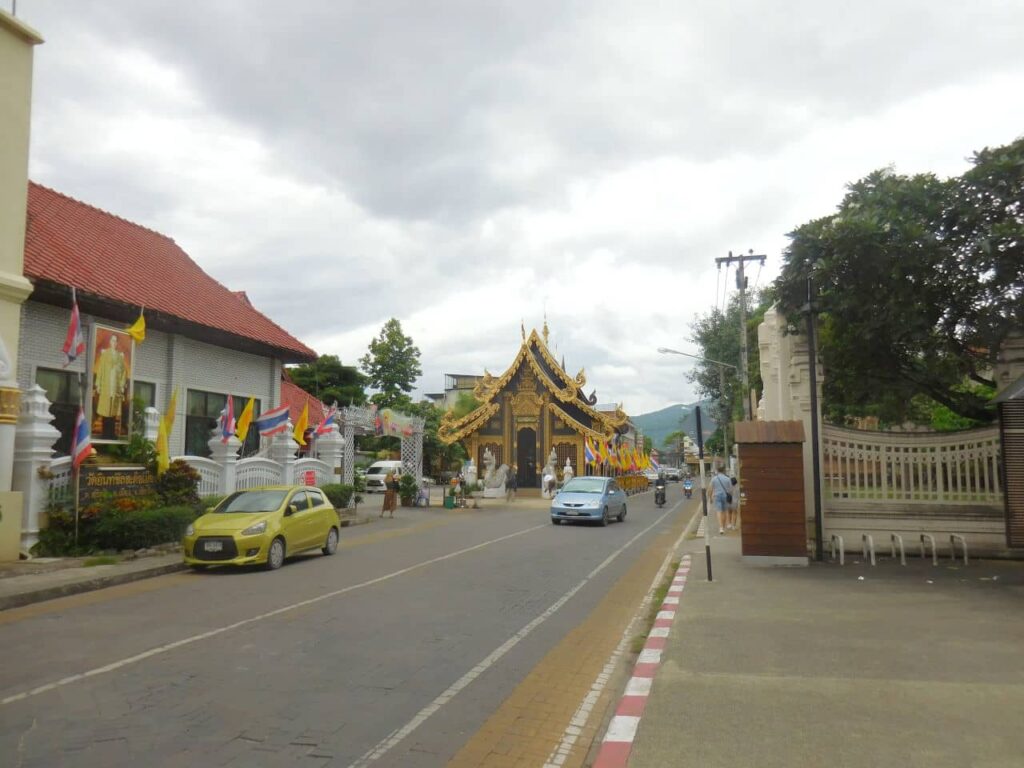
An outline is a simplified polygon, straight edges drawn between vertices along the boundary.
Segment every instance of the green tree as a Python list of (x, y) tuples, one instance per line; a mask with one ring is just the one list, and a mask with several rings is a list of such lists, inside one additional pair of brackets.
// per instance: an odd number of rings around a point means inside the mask
[(409, 395), (422, 371), (419, 360), (421, 351), (413, 344), (411, 337), (404, 335), (400, 322), (392, 317), (384, 325), (379, 335), (370, 342), (368, 352), (360, 360), (360, 364), (367, 377), (370, 386), (379, 391), (370, 398), (372, 402), (381, 407), (392, 407), (400, 410), (407, 409), (412, 404)]
[(453, 418), (457, 420), (469, 414), (480, 406), (480, 402), (474, 397), (472, 393), (463, 391), (457, 395), (456, 401), (450, 410)]
[(652, 438), (648, 436), (643, 436), (643, 448), (645, 453), (648, 455), (653, 448), (653, 442)]
[(344, 366), (336, 355), (322, 355), (314, 363), (295, 366), (288, 369), (289, 376), (296, 385), (328, 405), (336, 404), (340, 407), (350, 405), (362, 405), (366, 403), (365, 383), (366, 379), (355, 366)]
[(813, 273), (819, 329), (819, 351), (825, 367), (825, 409), (831, 419), (841, 421), (850, 416), (876, 415), (885, 423), (899, 422), (921, 413), (921, 396), (974, 424), (991, 421), (989, 369), (1008, 332), (1024, 323), (1024, 138), (1012, 144), (976, 153), (967, 173), (944, 181), (930, 174), (903, 176), (888, 170), (877, 171), (851, 185), (836, 214), (804, 224), (792, 232), (777, 286), (781, 309), (793, 323), (803, 325), (799, 315), (807, 300), (807, 277)]
[(453, 464), (464, 460), (466, 456), (463, 447), (457, 443), (447, 445), (437, 436), (443, 411), (432, 403), (424, 401), (410, 407), (409, 412), (424, 419), (423, 447), (424, 465), (424, 473), (437, 475), (442, 472), (450, 470)]

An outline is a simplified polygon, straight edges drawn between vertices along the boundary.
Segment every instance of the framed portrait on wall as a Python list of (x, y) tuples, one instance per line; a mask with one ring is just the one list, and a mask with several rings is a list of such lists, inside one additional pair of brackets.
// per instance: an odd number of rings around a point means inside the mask
[(124, 330), (98, 324), (92, 326), (89, 360), (90, 423), (92, 441), (96, 443), (126, 442), (130, 438), (131, 427), (133, 388), (134, 340)]

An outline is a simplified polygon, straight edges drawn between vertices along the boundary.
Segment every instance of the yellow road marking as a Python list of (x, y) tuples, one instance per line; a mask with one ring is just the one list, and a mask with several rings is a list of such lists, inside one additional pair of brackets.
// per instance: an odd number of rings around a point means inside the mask
[[(689, 520), (681, 513), (676, 518), (670, 531), (658, 535), (626, 573), (612, 587), (583, 623), (575, 628), (539, 662), (494, 713), (449, 762), (449, 768), (505, 768), (522, 766), (541, 767), (559, 743), (574, 714), (610, 655), (614, 652), (667, 553)], [(591, 743), (597, 735), (613, 693), (613, 686), (604, 691), (564, 765), (568, 768), (582, 767)]]

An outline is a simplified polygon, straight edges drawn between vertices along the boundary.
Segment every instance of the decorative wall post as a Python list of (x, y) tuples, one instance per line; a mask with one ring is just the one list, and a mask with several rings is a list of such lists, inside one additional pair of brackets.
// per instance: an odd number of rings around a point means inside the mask
[(156, 408), (149, 406), (144, 409), (144, 433), (143, 435), (145, 439), (155, 443), (158, 433), (160, 416), (159, 412)]
[(211, 459), (217, 463), (221, 469), (218, 493), (222, 495), (232, 494), (236, 489), (236, 464), (238, 460), (238, 453), (241, 447), (241, 442), (233, 435), (223, 442), (220, 431), (215, 429), (208, 443), (211, 453)]
[(354, 484), (355, 431), (355, 425), (346, 419), (343, 429), (343, 465), (342, 482), (349, 485)]
[(272, 438), (270, 453), (270, 457), (282, 467), (282, 484), (290, 485), (295, 483), (295, 466), (298, 444), (293, 437), (293, 424), (289, 419), (287, 428)]
[(339, 432), (337, 424), (332, 424), (329, 432), (316, 438), (317, 453), (320, 459), (329, 465), (336, 476), (341, 475), (340, 469), (345, 451), (345, 442)]
[(43, 389), (38, 385), (33, 385), (23, 395), (14, 441), (13, 480), (13, 489), (23, 494), (21, 534), (21, 548), (27, 552), (38, 540), (41, 517), (45, 511), (49, 495), (49, 481), (45, 475), (53, 455), (52, 446), (61, 436), (58, 430), (52, 426), (53, 417), (49, 410), (50, 404)]

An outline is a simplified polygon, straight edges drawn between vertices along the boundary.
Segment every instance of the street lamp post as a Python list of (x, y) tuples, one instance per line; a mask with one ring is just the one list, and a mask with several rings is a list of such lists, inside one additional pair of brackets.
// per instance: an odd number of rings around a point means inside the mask
[(728, 425), (731, 420), (731, 414), (726, 412), (724, 405), (726, 400), (725, 391), (725, 368), (730, 368), (739, 373), (739, 367), (730, 364), (664, 347), (660, 347), (657, 351), (663, 354), (674, 354), (688, 357), (718, 366), (718, 370), (720, 379), (720, 391), (721, 399), (723, 403), (722, 410), (723, 421), (722, 426), (723, 431), (724, 459), (727, 464), (730, 449)]

